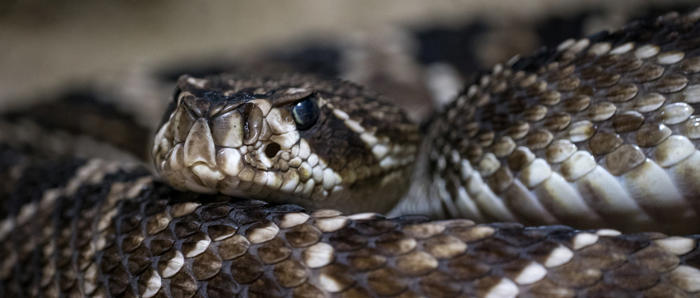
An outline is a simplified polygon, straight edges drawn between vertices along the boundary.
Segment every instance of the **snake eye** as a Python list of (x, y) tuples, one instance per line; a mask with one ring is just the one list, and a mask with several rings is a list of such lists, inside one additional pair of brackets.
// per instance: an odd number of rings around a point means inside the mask
[(309, 97), (295, 104), (292, 109), (292, 113), (298, 129), (305, 130), (309, 128), (316, 123), (319, 116), (319, 109), (315, 102)]

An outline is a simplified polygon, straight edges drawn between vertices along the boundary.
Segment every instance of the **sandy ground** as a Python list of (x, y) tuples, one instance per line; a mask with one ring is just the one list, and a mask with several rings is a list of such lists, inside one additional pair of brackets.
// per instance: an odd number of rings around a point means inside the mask
[(586, 6), (595, 5), (624, 9), (650, 1), (590, 1), (514, 0), (492, 1), (466, 0), (436, 1), (408, 0), (377, 1), (371, 0), (316, 1), (312, 0), (270, 1), (143, 1), (77, 0), (55, 1), (27, 0), (5, 0), (0, 2), (0, 103), (63, 85), (67, 82), (93, 77), (100, 74), (123, 71), (128, 68), (187, 57), (237, 53), (296, 39), (321, 32), (341, 34), (350, 30), (367, 30), (387, 24), (418, 24), (440, 22), (455, 22), (477, 16), (491, 18), (504, 22), (515, 19), (525, 19), (543, 14), (570, 14)]

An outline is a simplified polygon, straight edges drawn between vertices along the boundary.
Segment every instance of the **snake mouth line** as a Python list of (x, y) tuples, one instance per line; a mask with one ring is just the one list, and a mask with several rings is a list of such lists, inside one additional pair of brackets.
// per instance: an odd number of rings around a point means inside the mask
[[(278, 191), (290, 193), (302, 182), (299, 176), (311, 177), (313, 171), (304, 166), (301, 162), (285, 162), (278, 144), (274, 143), (254, 148), (240, 147), (242, 148), (215, 147), (214, 158), (208, 158), (189, 152), (186, 143), (178, 143), (163, 157), (167, 162), (162, 164), (161, 173), (166, 176), (185, 176), (177, 180), (184, 181), (186, 188), (192, 187), (203, 188), (213, 191), (219, 191), (226, 194), (237, 195), (251, 191), (251, 188), (261, 188), (249, 194), (258, 197), (265, 197), (267, 192)], [(281, 163), (285, 164), (285, 168), (280, 167)], [(197, 184), (197, 187), (190, 184)], [(303, 173), (307, 175), (298, 175)]]

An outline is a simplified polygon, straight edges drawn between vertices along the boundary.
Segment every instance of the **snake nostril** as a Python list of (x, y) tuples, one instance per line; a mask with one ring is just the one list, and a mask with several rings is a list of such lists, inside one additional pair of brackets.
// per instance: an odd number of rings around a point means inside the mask
[(267, 157), (270, 158), (274, 157), (280, 150), (281, 148), (279, 144), (275, 143), (270, 143), (272, 144), (267, 145), (264, 151)]

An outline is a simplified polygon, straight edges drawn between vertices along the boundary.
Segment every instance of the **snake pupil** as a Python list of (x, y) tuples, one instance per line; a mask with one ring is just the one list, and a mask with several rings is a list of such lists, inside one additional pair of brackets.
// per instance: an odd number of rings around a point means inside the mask
[(305, 130), (311, 127), (317, 120), (319, 116), (319, 110), (317, 106), (314, 101), (308, 98), (295, 104), (292, 109), (292, 113), (298, 129)]

